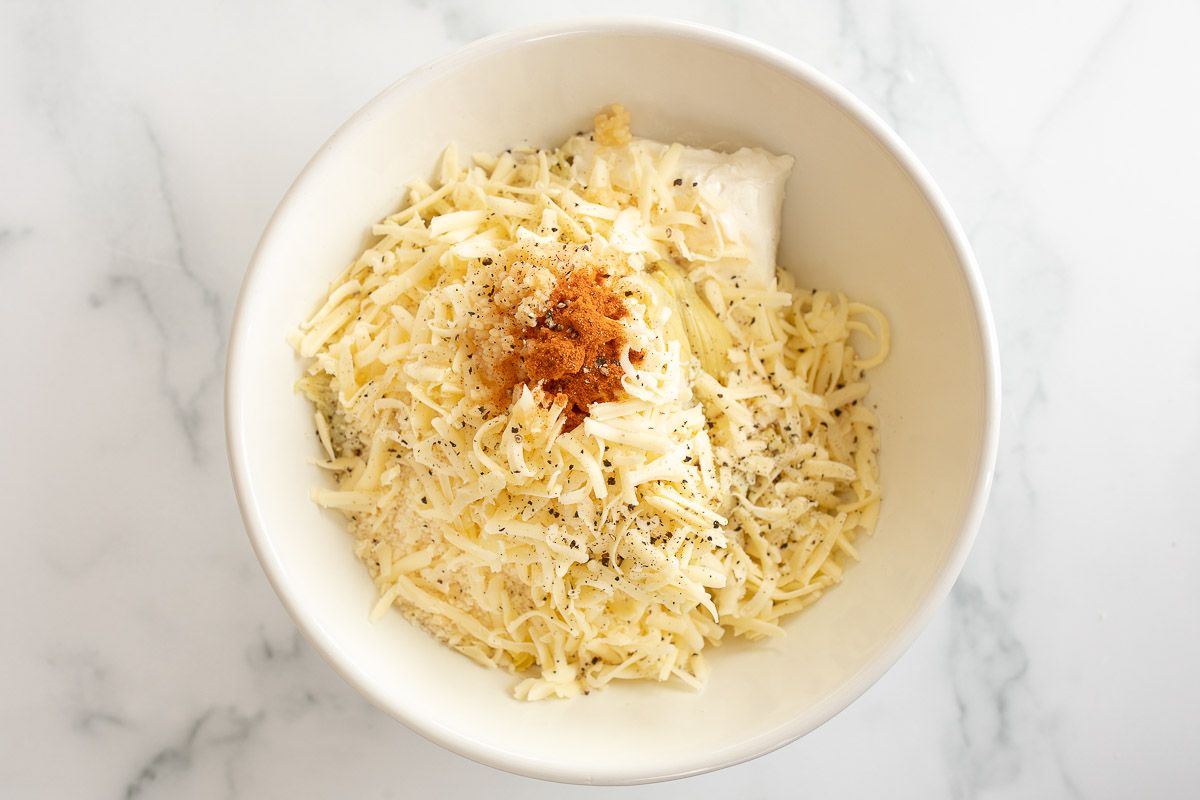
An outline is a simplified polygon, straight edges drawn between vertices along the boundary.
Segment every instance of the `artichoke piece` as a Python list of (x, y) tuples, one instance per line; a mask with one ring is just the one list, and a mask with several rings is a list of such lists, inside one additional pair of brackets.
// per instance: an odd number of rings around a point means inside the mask
[(732, 367), (728, 354), (733, 345), (732, 335), (703, 298), (699, 296), (692, 281), (673, 264), (663, 261), (657, 263), (652, 274), (671, 300), (674, 312), (668, 323), (668, 334), (675, 338), (699, 360), (703, 369), (715, 377), (720, 377)]

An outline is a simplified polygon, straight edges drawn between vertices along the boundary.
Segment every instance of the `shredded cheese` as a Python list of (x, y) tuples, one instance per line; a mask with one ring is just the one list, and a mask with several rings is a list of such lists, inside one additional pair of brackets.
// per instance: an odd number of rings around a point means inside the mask
[[(578, 135), (556, 150), (519, 149), (462, 160), (453, 145), (443, 155), (437, 186), (414, 181), (405, 207), (373, 227), (379, 239), (335, 281), (317, 313), (294, 332), (292, 343), (309, 364), (299, 387), (315, 404), (321, 466), (337, 484), (313, 490), (315, 502), (346, 514), (356, 549), (379, 589), (375, 618), (394, 608), (473, 660), (517, 672), (519, 698), (571, 697), (624, 679), (674, 680), (698, 689), (709, 673), (702, 654), (728, 632), (752, 639), (781, 634), (780, 619), (808, 607), (842, 579), (859, 535), (872, 529), (879, 513), (878, 420), (866, 404), (865, 370), (886, 358), (891, 333), (881, 312), (833, 292), (798, 290), (785, 271), (762, 272), (762, 241), (741, 241), (767, 224), (772, 257), (778, 232), (778, 202), (753, 200), (736, 208), (739, 186), (735, 157), (631, 138), (623, 109), (599, 117), (596, 135)], [(538, 325), (560, 269), (602, 268), (625, 303), (622, 399), (592, 405), (582, 425), (565, 431), (563, 404), (534, 385), (521, 385), (497, 404), (488, 394), (488, 373), (521, 346), (510, 325)], [(713, 185), (683, 177), (699, 163), (714, 165), (731, 195), (713, 197)], [(791, 160), (743, 150), (756, 165), (786, 174)], [(874, 352), (860, 355), (850, 340), (875, 340)], [(753, 224), (729, 224), (739, 214), (754, 216)]]

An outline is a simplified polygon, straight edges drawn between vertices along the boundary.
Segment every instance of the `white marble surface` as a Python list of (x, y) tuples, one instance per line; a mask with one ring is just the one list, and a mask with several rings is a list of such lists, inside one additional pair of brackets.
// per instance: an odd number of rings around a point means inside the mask
[[(0, 572), (4, 677), (0, 690), (0, 794), (7, 797), (459, 797), (473, 791), (531, 798), (613, 796), (623, 791), (559, 786), (503, 775), (438, 749), (366, 704), (303, 642), (266, 583), (244, 536), (231, 491), (222, 444), (221, 389), (226, 334), (240, 277), (262, 226), (293, 176), (328, 134), (361, 103), (410, 68), (476, 37), (533, 20), (599, 11), (595, 4), (376, 2), (39, 3), (35, 0), (0, 5), (0, 325), (4, 351), (3, 543)], [(1003, 353), (1005, 416), (997, 482), (980, 540), (949, 602), (898, 666), (851, 708), (803, 741), (750, 764), (670, 785), (623, 790), (625, 797), (1196, 797), (1200, 786), (1200, 349), (1200, 58), (1200, 3), (1149, 0), (948, 4), (925, 0), (797, 3), (641, 2), (606, 3), (605, 11), (686, 16), (746, 33), (804, 58), (859, 94), (905, 137), (942, 185), (970, 234), (992, 296)]]

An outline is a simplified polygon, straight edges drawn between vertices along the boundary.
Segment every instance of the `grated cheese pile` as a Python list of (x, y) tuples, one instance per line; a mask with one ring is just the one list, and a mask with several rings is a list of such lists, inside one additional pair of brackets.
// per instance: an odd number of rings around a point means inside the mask
[[(308, 367), (298, 386), (315, 404), (315, 425), (333, 483), (312, 493), (318, 504), (345, 513), (356, 549), (379, 589), (376, 618), (393, 608), (475, 661), (517, 672), (516, 696), (528, 700), (588, 693), (618, 679), (676, 680), (699, 689), (708, 673), (702, 652), (728, 633), (754, 639), (782, 634), (781, 619), (810, 605), (840, 580), (860, 534), (872, 530), (879, 512), (877, 416), (865, 405), (864, 371), (885, 359), (890, 334), (880, 312), (833, 292), (800, 290), (774, 263), (782, 189), (792, 160), (753, 149), (724, 154), (631, 137), (625, 112), (617, 106), (599, 115), (594, 134), (579, 134), (554, 150), (520, 149), (462, 159), (453, 145), (444, 152), (435, 183), (412, 182), (406, 207), (373, 227), (378, 239), (335, 280), (323, 305), (291, 338)], [(524, 383), (497, 400), (493, 391), (495, 366), (523, 346), (516, 332), (539, 325), (558, 279), (576, 269), (600, 270), (624, 304), (621, 398), (591, 405), (581, 425), (564, 431), (564, 400)], [(850, 342), (875, 341), (865, 357)]]

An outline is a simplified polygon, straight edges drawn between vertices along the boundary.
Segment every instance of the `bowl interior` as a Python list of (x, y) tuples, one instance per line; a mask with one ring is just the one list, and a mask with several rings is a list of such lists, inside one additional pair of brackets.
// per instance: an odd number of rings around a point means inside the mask
[[(269, 575), (296, 620), (342, 674), (381, 706), (440, 743), (502, 768), (563, 781), (630, 782), (697, 772), (760, 754), (812, 729), (859, 695), (899, 654), (954, 578), (970, 538), (986, 472), (995, 411), (986, 366), (991, 351), (959, 250), (921, 185), (864, 119), (831, 96), (821, 79), (745, 43), (694, 28), (594, 26), (484, 42), (412, 75), (373, 101), (324, 147), (286, 197), (264, 237), (243, 290), (228, 373), (231, 456), (249, 529)], [(337, 516), (317, 510), (307, 493), (323, 477), (304, 460), (317, 452), (308, 404), (291, 389), (301, 367), (283, 337), (315, 308), (328, 283), (365, 244), (370, 223), (398, 206), (408, 179), (429, 176), (443, 145), (454, 139), (467, 151), (495, 151), (518, 144), (552, 145), (589, 124), (595, 109), (617, 100), (631, 109), (637, 134), (715, 148), (756, 145), (797, 158), (785, 205), (781, 259), (805, 286), (836, 289), (882, 308), (892, 321), (892, 358), (874, 374), (872, 397), (883, 419), (881, 467), (886, 495), (879, 527), (841, 586), (787, 625), (787, 637), (753, 645), (730, 642), (713, 651), (711, 682), (701, 694), (663, 686), (625, 685), (570, 702), (521, 703), (510, 698), (511, 675), (479, 668), (392, 614), (374, 626), (367, 621), (374, 590)]]

